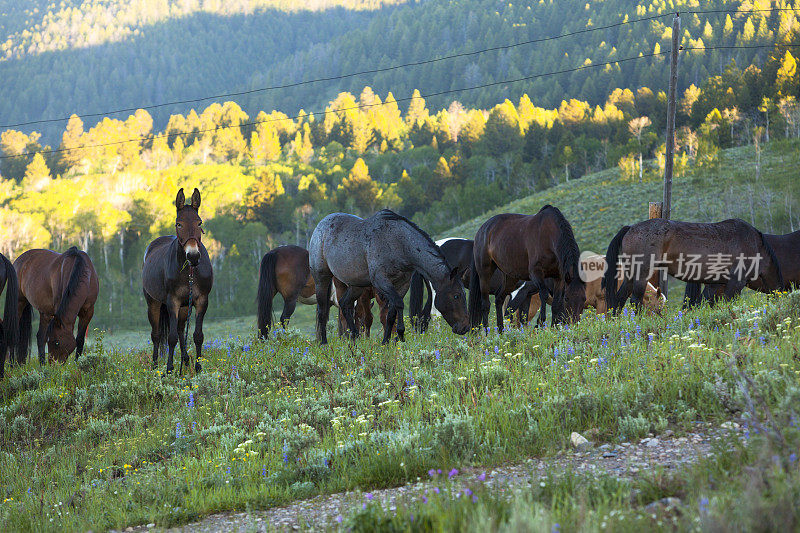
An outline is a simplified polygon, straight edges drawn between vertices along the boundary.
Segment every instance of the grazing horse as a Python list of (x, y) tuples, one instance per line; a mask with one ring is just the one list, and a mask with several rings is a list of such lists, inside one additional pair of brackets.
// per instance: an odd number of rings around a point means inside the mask
[[(431, 307), (431, 302), (436, 293), (432, 291), (429, 283), (419, 272), (415, 272), (411, 277), (409, 308), (409, 318), (416, 332), (422, 333), (426, 331), (430, 323), (431, 316), (434, 311)], [(448, 263), (456, 268), (463, 284), (467, 286), (470, 280), (473, 249), (473, 240), (457, 238), (449, 238), (435, 241)], [(490, 292), (497, 297), (497, 293), (502, 289), (503, 277), (501, 272), (496, 271), (491, 279)], [(428, 288), (429, 296), (428, 300), (423, 307), (423, 286)]]
[(579, 274), (579, 250), (570, 224), (557, 208), (546, 204), (536, 215), (508, 214), (496, 215), (483, 224), (476, 234), (473, 253), (474, 267), (470, 283), (470, 318), (473, 327), (488, 327), (490, 280), (497, 269), (504, 274), (503, 287), (495, 301), (498, 331), (503, 332), (502, 306), (505, 299), (516, 287), (519, 281), (528, 280), (533, 282), (539, 291), (546, 292), (545, 278), (553, 278), (553, 325), (558, 321), (576, 321), (584, 308), (585, 296), (584, 283)]
[(352, 303), (371, 285), (388, 305), (387, 323), (384, 332), (383, 344), (388, 343), (397, 320), (397, 337), (404, 341), (403, 297), (408, 289), (412, 273), (417, 269), (429, 280), (437, 292), (435, 303), (456, 334), (465, 334), (469, 328), (463, 285), (456, 269), (450, 267), (439, 249), (427, 234), (407, 219), (389, 210), (383, 210), (365, 219), (342, 213), (327, 215), (315, 228), (310, 243), (310, 264), (316, 285), (317, 301), (317, 339), (324, 345), (327, 341), (326, 327), (330, 306), (329, 297), (331, 280), (334, 276), (348, 287), (339, 302), (354, 339), (359, 334), (353, 319)]
[[(581, 266), (585, 279), (589, 278), (585, 287), (586, 299), (585, 308), (593, 307), (597, 313), (604, 314), (608, 309), (605, 293), (602, 287), (602, 278), (591, 276), (592, 272), (601, 273), (605, 271), (606, 267), (605, 257), (600, 255), (590, 255), (581, 259)], [(517, 319), (520, 323), (529, 321), (541, 310), (538, 321), (540, 325), (544, 323), (546, 312), (546, 307), (542, 305), (540, 296), (535, 285), (527, 281), (523, 286), (512, 294), (512, 299), (508, 307), (510, 312), (517, 314)], [(652, 281), (648, 281), (644, 299), (644, 307), (653, 314), (660, 314), (666, 300)], [(550, 288), (552, 280), (545, 280), (546, 285)], [(552, 305), (552, 295), (546, 303)], [(622, 280), (618, 280), (618, 286), (622, 286)]]
[[(98, 276), (88, 255), (74, 246), (62, 254), (48, 250), (38, 249), (26, 251), (15, 260), (14, 265), (19, 283), (18, 311), (19, 321), (19, 332), (17, 348), (18, 363), (23, 363), (28, 357), (32, 324), (32, 312), (34, 308), (39, 312), (40, 321), (37, 336), (38, 353), (40, 364), (45, 363), (45, 343), (51, 361), (65, 362), (74, 349), (77, 359), (82, 353), (88, 327), (94, 312), (94, 307), (99, 291)], [(78, 336), (74, 336), (75, 321), (78, 320)]]
[[(302, 247), (291, 245), (284, 245), (267, 252), (261, 260), (257, 297), (257, 325), (260, 336), (266, 339), (273, 326), (272, 306), (275, 295), (280, 293), (284, 301), (284, 305), (280, 320), (281, 327), (286, 328), (298, 302), (308, 305), (316, 305), (316, 289), (309, 265), (309, 252)], [(373, 319), (371, 311), (371, 300), (374, 294), (367, 290), (356, 303), (355, 314), (359, 329), (369, 335)], [(334, 278), (335, 289), (334, 304), (338, 306), (336, 299), (343, 295), (346, 287)], [(340, 309), (340, 334), (347, 327)]]
[(7, 257), (0, 253), (0, 294), (5, 287), (6, 295), (3, 318), (0, 322), (0, 379), (4, 374), (5, 362), (8, 354), (13, 352), (17, 344), (18, 328), (18, 302), (19, 286), (15, 269)]
[[(764, 239), (773, 249), (778, 260), (783, 278), (784, 288), (794, 287), (800, 289), (800, 230), (792, 233), (781, 235), (764, 234)], [(725, 285), (708, 283), (701, 294), (699, 282), (687, 283), (684, 299), (684, 306), (691, 307), (698, 305), (701, 301), (709, 301), (712, 305), (724, 296)], [(773, 283), (767, 283), (767, 280), (758, 279), (747, 282), (747, 288), (767, 293), (783, 288)]]
[[(631, 226), (624, 226), (611, 241), (606, 256), (609, 266), (605, 273), (603, 282), (609, 307), (615, 313), (622, 309), (631, 293), (634, 305), (641, 305), (648, 281), (655, 268), (665, 269), (669, 275), (686, 282), (719, 283), (724, 284), (724, 298), (729, 299), (739, 293), (749, 281), (759, 280), (768, 286), (783, 287), (783, 280), (780, 263), (772, 247), (759, 230), (739, 219), (731, 219), (716, 223), (691, 223), (658, 218), (644, 221)], [(623, 282), (618, 290), (613, 289), (619, 285), (615, 278)]]
[(176, 212), (175, 235), (159, 237), (150, 243), (145, 253), (142, 271), (143, 290), (146, 302), (153, 346), (153, 368), (157, 368), (160, 346), (166, 342), (169, 350), (166, 371), (170, 372), (174, 369), (173, 358), (176, 345), (180, 341), (181, 357), (181, 374), (184, 363), (189, 364), (189, 357), (183, 332), (185, 327), (188, 337), (188, 320), (192, 306), (197, 310), (193, 338), (196, 350), (195, 371), (201, 371), (200, 361), (203, 339), (203, 322), (208, 306), (209, 295), (213, 285), (213, 269), (208, 253), (201, 239), (204, 232), (198, 211), (201, 204), (201, 195), (198, 189), (194, 189), (190, 204), (186, 205), (182, 187), (175, 198)]

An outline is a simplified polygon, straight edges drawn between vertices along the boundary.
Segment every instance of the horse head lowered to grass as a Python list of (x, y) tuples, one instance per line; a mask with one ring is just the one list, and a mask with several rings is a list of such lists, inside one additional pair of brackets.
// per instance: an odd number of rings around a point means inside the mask
[(366, 219), (343, 213), (336, 213), (326, 216), (315, 228), (309, 247), (311, 271), (316, 284), (317, 308), (317, 339), (324, 344), (328, 341), (326, 327), (329, 313), (331, 281), (334, 276), (348, 288), (339, 302), (354, 338), (359, 334), (353, 318), (352, 302), (371, 286), (389, 307), (383, 342), (388, 343), (395, 324), (399, 340), (404, 340), (403, 297), (407, 291), (413, 272), (420, 271), (436, 291), (435, 304), (456, 334), (465, 334), (469, 328), (463, 285), (457, 269), (451, 267), (429, 235), (405, 218), (389, 210), (383, 210)]

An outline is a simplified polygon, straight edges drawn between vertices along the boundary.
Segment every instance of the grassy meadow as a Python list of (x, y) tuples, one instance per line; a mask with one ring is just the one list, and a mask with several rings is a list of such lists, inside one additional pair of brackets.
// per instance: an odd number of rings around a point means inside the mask
[[(547, 482), (509, 498), (475, 488), (475, 499), (433, 498), (390, 514), (373, 505), (353, 509), (338, 526), (362, 530), (514, 529), (605, 530), (659, 529), (797, 527), (800, 492), (797, 415), (800, 398), (800, 292), (767, 296), (751, 293), (729, 305), (683, 313), (672, 308), (660, 316), (598, 316), (588, 311), (579, 323), (568, 328), (512, 328), (503, 334), (455, 336), (439, 321), (424, 335), (409, 335), (408, 342), (381, 347), (375, 337), (352, 344), (336, 339), (327, 347), (317, 346), (310, 335), (292, 330), (265, 341), (223, 333), (208, 338), (202, 374), (166, 376), (149, 368), (149, 349), (99, 339), (77, 363), (40, 367), (36, 361), (11, 370), (0, 386), (0, 521), (5, 531), (103, 530), (153, 522), (160, 526), (179, 525), (217, 511), (272, 507), (317, 494), (393, 486), (427, 477), (428, 470), (523, 461), (530, 456), (548, 456), (568, 448), (570, 433), (576, 430), (597, 443), (631, 441), (669, 429), (679, 434), (691, 431), (698, 420), (718, 424), (735, 418), (754, 427), (743, 444), (734, 439), (693, 469), (677, 474), (658, 472), (629, 481), (603, 476), (588, 478), (556, 471)], [(668, 495), (689, 503), (668, 521), (654, 522), (642, 506)]]

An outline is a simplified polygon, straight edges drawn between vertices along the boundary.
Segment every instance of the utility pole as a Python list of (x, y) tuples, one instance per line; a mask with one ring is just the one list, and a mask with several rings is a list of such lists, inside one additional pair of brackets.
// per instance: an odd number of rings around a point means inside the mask
[[(661, 217), (670, 220), (671, 210), (672, 183), (674, 163), (675, 129), (678, 57), (680, 38), (680, 15), (676, 12), (673, 22), (672, 31), (672, 43), (670, 69), (669, 90), (668, 95), (666, 149), (663, 202)], [(666, 271), (662, 271), (659, 286), (661, 292), (666, 298), (668, 294), (668, 280)]]

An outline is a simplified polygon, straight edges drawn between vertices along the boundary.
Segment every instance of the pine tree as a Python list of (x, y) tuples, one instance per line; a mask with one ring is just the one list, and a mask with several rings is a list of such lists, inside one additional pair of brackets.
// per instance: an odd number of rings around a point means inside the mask
[(41, 153), (36, 153), (27, 167), (24, 175), (22, 184), (24, 189), (33, 190), (37, 191), (43, 189), (50, 180), (51, 176), (50, 171), (44, 158)]

